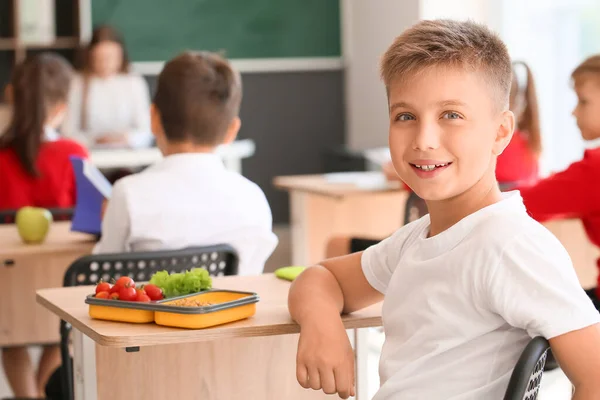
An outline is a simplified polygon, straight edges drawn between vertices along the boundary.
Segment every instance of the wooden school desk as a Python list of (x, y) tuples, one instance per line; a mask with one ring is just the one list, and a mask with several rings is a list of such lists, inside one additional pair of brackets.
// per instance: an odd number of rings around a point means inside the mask
[[(127, 168), (135, 168), (148, 166), (162, 159), (162, 154), (158, 148), (153, 147), (151, 148), (129, 149), (95, 149), (91, 150), (90, 158), (93, 164), (100, 169)], [(222, 145), (217, 148), (216, 153), (221, 156), (226, 167), (231, 170), (239, 173), (243, 172), (241, 163), (242, 159), (253, 156), (255, 152), (255, 144), (253, 140), (249, 139), (237, 140), (227, 145)]]
[(38, 289), (62, 286), (64, 273), (71, 263), (76, 259), (91, 252), (94, 243), (89, 235), (70, 232), (70, 222), (53, 222), (45, 243), (38, 245), (27, 245), (22, 242), (18, 234), (16, 226), (12, 224), (0, 225), (0, 347), (33, 344), (59, 343), (59, 319), (48, 311), (36, 304), (35, 294)]
[[(351, 183), (336, 183), (344, 179), (331, 179), (329, 175), (306, 175), (301, 176), (277, 177), (274, 182), (277, 187), (288, 191), (290, 195), (290, 218), (292, 237), (292, 259), (294, 265), (311, 265), (324, 259), (327, 242), (334, 236), (342, 234), (362, 237), (383, 238), (388, 236), (402, 225), (407, 192), (395, 186), (384, 185), (363, 188)], [(574, 219), (563, 219), (543, 223), (564, 245), (571, 257), (582, 286), (588, 288), (595, 286), (597, 274), (596, 261), (600, 256), (600, 251), (588, 240), (580, 220)], [(351, 173), (347, 175), (359, 183), (361, 174), (365, 176), (374, 176), (372, 172), (366, 173)]]
[(364, 173), (359, 173), (293, 176), (276, 177), (274, 181), (275, 186), (289, 192), (290, 200), (290, 214), (292, 246), (292, 264), (297, 265), (309, 265), (321, 261), (325, 256), (326, 243), (335, 235), (344, 235), (379, 238), (387, 237), (403, 224), (405, 203), (409, 192), (400, 189), (400, 184), (386, 183), (382, 174), (370, 172)]
[[(38, 302), (73, 326), (75, 386), (76, 399), (130, 399), (134, 392), (136, 398), (149, 400), (168, 399), (228, 400), (247, 399), (273, 400), (286, 399), (313, 399), (336, 398), (301, 388), (297, 382), (295, 370), (299, 327), (290, 319), (287, 307), (287, 296), (290, 284), (270, 274), (259, 276), (239, 276), (215, 278), (212, 285), (216, 288), (258, 292), (260, 298), (256, 315), (250, 319), (203, 330), (191, 330), (162, 327), (154, 324), (133, 324), (94, 320), (88, 316), (88, 306), (84, 303), (85, 297), (93, 291), (93, 287), (56, 288), (37, 291)], [(349, 329), (377, 326), (381, 324), (381, 306), (377, 305), (345, 317), (345, 326)], [(361, 376), (367, 372), (358, 370)], [(358, 400), (368, 400), (363, 396)]]

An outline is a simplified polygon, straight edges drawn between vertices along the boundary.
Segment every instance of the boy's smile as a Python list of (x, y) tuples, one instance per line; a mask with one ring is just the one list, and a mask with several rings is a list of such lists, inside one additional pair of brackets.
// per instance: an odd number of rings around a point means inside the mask
[(419, 177), (424, 179), (431, 178), (435, 176), (443, 170), (450, 166), (453, 162), (447, 162), (436, 160), (424, 160), (420, 159), (410, 162), (409, 160), (409, 164), (414, 168), (415, 172)]

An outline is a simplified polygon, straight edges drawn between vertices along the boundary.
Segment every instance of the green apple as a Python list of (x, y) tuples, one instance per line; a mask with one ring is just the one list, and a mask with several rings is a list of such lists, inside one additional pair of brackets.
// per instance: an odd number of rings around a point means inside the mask
[(49, 230), (53, 218), (51, 214), (47, 209), (34, 207), (23, 207), (17, 211), (15, 222), (20, 236), (25, 243), (32, 244), (37, 244), (42, 243), (45, 239)]

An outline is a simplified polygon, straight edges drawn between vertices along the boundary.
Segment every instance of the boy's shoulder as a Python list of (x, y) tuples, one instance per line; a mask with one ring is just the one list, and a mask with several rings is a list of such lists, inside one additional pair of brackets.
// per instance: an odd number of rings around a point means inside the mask
[[(162, 161), (152, 165), (140, 172), (126, 176), (118, 180), (114, 185), (121, 190), (131, 193), (139, 193), (142, 195), (157, 190), (161, 190), (161, 186), (178, 182), (178, 179), (183, 179), (183, 182), (191, 188), (195, 187), (203, 187), (202, 177), (198, 177), (198, 181), (196, 186), (186, 177), (179, 178), (173, 171), (165, 167)], [(235, 193), (241, 198), (249, 200), (254, 196), (258, 196), (261, 199), (265, 199), (264, 191), (255, 183), (238, 173), (224, 169), (218, 171), (219, 186)]]
[(568, 254), (559, 240), (544, 226), (523, 212), (500, 212), (492, 214), (482, 223), (478, 224), (474, 227), (467, 240), (478, 243), (473, 248), (477, 251), (497, 256), (499, 258), (509, 255), (513, 252), (524, 254), (530, 253), (535, 254), (542, 252), (555, 255), (559, 259), (568, 258)]

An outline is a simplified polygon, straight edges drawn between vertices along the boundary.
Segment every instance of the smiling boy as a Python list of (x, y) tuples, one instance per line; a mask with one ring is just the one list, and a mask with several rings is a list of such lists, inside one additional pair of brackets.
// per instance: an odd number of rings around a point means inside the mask
[(381, 71), (388, 95), (389, 117), (389, 143), (394, 167), (401, 179), (426, 202), (430, 214), (397, 230), (392, 236), (363, 252), (324, 261), (301, 274), (290, 289), (288, 309), (301, 328), (296, 374), (302, 386), (346, 397), (354, 394), (354, 355), (340, 316), (384, 300), (382, 314), (386, 338), (380, 362), (381, 387), (374, 400), (411, 399), (502, 399), (517, 359), (531, 337), (541, 335), (549, 340), (554, 354), (576, 389), (575, 399), (597, 399), (600, 395), (600, 342), (599, 315), (580, 286), (567, 253), (552, 233), (528, 216), (518, 191), (502, 195), (495, 178), (496, 160), (511, 140), (516, 119), (508, 108), (511, 79), (511, 61), (504, 43), (485, 27), (474, 23), (442, 20), (420, 22), (397, 38), (382, 58)]

